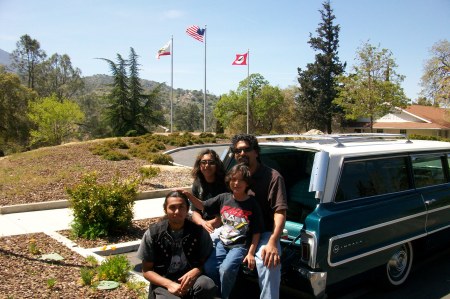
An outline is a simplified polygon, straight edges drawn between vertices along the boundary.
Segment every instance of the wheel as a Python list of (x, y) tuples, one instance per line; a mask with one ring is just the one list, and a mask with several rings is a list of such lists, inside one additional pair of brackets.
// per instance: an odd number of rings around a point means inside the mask
[(413, 248), (410, 242), (409, 242), (400, 246), (396, 252), (392, 255), (388, 261), (385, 266), (385, 281), (387, 286), (394, 287), (398, 286), (404, 283), (409, 276), (413, 261)]

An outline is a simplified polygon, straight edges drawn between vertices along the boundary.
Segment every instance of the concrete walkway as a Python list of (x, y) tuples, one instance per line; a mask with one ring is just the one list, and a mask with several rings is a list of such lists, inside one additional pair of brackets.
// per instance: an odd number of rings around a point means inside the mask
[[(6, 236), (31, 233), (64, 230), (70, 228), (70, 224), (73, 220), (72, 211), (68, 208), (58, 208), (56, 209), (48, 209), (31, 211), (17, 212), (4, 214), (0, 214), (0, 236)], [(148, 199), (136, 200), (134, 208), (134, 219), (138, 220), (139, 219), (158, 217), (163, 215), (163, 206), (164, 197), (157, 197)]]

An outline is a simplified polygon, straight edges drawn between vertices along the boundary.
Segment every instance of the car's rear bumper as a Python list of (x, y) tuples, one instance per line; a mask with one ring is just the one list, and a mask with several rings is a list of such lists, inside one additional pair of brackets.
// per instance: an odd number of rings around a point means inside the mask
[(314, 271), (307, 269), (299, 267), (294, 267), (290, 272), (286, 280), (286, 284), (293, 288), (299, 288), (305, 290), (313, 295), (317, 298), (321, 298), (325, 296), (327, 276), (327, 272), (322, 272)]

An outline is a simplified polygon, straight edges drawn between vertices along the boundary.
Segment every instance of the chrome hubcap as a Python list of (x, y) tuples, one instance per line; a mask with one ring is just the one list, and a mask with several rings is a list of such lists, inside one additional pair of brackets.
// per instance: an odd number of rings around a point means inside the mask
[(408, 259), (408, 254), (406, 249), (403, 245), (402, 248), (392, 256), (388, 263), (387, 271), (388, 271), (390, 277), (394, 279), (401, 277), (407, 267)]

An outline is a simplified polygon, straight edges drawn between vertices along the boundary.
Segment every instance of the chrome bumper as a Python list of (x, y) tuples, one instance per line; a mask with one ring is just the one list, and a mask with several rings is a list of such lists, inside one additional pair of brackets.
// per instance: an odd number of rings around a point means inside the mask
[(297, 267), (293, 270), (296, 272), (303, 278), (308, 281), (309, 284), (311, 288), (312, 294), (317, 298), (321, 298), (325, 296), (326, 284), (327, 276), (327, 272), (316, 272), (302, 268), (297, 268)]

